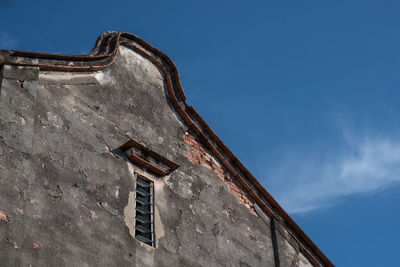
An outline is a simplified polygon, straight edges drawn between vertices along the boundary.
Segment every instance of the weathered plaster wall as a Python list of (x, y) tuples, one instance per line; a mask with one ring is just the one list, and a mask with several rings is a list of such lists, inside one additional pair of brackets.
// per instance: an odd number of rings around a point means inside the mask
[[(116, 62), (105, 70), (91, 73), (44, 72), (35, 67), (4, 66), (1, 77), (0, 110), (0, 265), (5, 266), (273, 266), (279, 261), (281, 266), (311, 266), (279, 227), (271, 233), (271, 219), (263, 213), (216, 161), (192, 137), (169, 103), (163, 75), (151, 62), (129, 49), (121, 46)], [(131, 137), (140, 141), (154, 151), (180, 164), (179, 168), (166, 177), (147, 176), (154, 181), (156, 212), (156, 248), (144, 245), (132, 237), (132, 193), (134, 189), (134, 172), (143, 172), (115, 151)]]

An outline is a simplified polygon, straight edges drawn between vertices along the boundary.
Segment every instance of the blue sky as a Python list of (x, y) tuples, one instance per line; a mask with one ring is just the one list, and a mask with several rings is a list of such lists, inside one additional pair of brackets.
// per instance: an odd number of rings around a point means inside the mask
[(399, 215), (398, 208), (400, 201), (400, 119), (400, 1), (322, 1), (318, 0), (292, 1), (111, 1), (46, 1), (0, 0), (0, 48), (7, 49), (72, 54), (88, 53), (101, 33), (108, 30), (132, 32), (169, 55), (178, 67), (189, 104), (193, 105), (221, 138), (283, 206), (329, 258), (338, 266), (398, 266)]

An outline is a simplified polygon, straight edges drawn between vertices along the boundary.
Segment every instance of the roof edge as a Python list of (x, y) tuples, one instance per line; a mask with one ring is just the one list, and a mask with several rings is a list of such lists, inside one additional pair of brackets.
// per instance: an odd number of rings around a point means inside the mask
[(269, 215), (280, 222), (297, 242), (301, 251), (315, 266), (335, 266), (284, 210), (279, 204), (266, 190), (240, 161), (227, 147), (202, 118), (193, 107), (186, 104), (186, 96), (181, 85), (178, 71), (172, 60), (165, 54), (133, 34), (122, 32), (106, 32), (98, 38), (92, 51), (87, 55), (70, 55), (43, 53), (8, 50), (0, 50), (0, 65), (29, 66), (39, 67), (40, 70), (64, 71), (96, 71), (104, 69), (113, 64), (118, 54), (118, 47), (122, 45), (132, 49), (151, 61), (163, 71), (166, 81), (168, 94), (175, 110), (202, 144), (207, 148), (238, 181), (261, 208)]

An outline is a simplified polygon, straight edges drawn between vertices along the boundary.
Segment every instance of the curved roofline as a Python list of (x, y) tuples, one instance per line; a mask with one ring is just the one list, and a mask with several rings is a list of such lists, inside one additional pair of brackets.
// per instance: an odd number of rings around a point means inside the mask
[(335, 266), (284, 210), (231, 151), (227, 147), (195, 110), (192, 106), (187, 105), (185, 101), (186, 96), (181, 85), (178, 71), (172, 60), (165, 54), (133, 34), (116, 32), (106, 32), (98, 38), (92, 51), (87, 55), (68, 55), (6, 50), (0, 50), (0, 65), (31, 66), (39, 67), (40, 70), (64, 71), (96, 71), (104, 69), (113, 64), (118, 54), (118, 47), (122, 45), (130, 48), (142, 55), (162, 70), (166, 82), (168, 94), (175, 110), (179, 115), (202, 145), (206, 147), (236, 179), (245, 190), (262, 209), (270, 216), (278, 221), (298, 243), (301, 251), (315, 266)]

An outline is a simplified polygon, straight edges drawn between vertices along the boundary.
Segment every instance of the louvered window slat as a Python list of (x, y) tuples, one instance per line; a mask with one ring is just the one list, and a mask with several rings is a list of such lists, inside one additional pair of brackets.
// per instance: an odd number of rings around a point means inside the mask
[(152, 231), (149, 227), (145, 227), (141, 225), (137, 225), (136, 224), (135, 229), (143, 233), (151, 233)]
[(138, 193), (142, 195), (143, 196), (151, 196), (151, 194), (152, 193), (148, 192), (142, 188), (138, 187), (136, 191)]
[(137, 184), (143, 187), (148, 188), (152, 185), (150, 183), (140, 179), (138, 179), (137, 182)]
[(145, 243), (150, 243), (152, 246), (153, 242), (152, 240), (140, 235), (136, 235), (136, 238), (141, 241)]
[(138, 215), (135, 217), (135, 221), (136, 220), (142, 223), (146, 224), (151, 223), (151, 220), (145, 218), (145, 217)]
[(137, 195), (136, 200), (136, 202), (138, 202), (143, 205), (149, 205), (151, 204), (150, 201), (149, 202), (146, 198), (138, 197)]
[(152, 214), (151, 210), (140, 206), (137, 206), (136, 209), (136, 211), (140, 211), (139, 212), (145, 215)]

